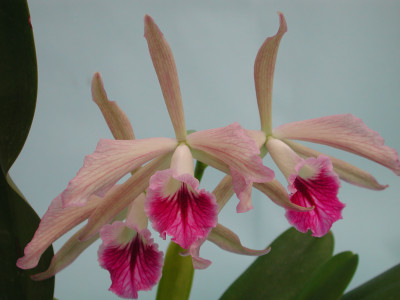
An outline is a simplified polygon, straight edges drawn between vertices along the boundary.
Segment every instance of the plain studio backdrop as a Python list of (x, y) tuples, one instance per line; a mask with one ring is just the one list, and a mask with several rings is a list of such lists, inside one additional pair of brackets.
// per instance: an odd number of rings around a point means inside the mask
[[(199, 130), (225, 126), (236, 121), (248, 129), (260, 129), (253, 79), (253, 66), (257, 51), (267, 36), (275, 35), (279, 25), (278, 11), (284, 12), (289, 29), (281, 42), (276, 67), (273, 95), (273, 125), (335, 114), (352, 113), (382, 135), (387, 145), (400, 150), (399, 120), (400, 104), (400, 2), (396, 1), (182, 1), (114, 1), (72, 0), (54, 1), (37, 0), (29, 2), (38, 60), (39, 84), (36, 113), (25, 147), (11, 170), (11, 176), (40, 216), (44, 214), (51, 200), (63, 190), (82, 165), (84, 156), (93, 152), (99, 139), (112, 137), (98, 109), (91, 100), (90, 83), (94, 71), (101, 72), (110, 99), (116, 100), (129, 117), (137, 138), (160, 137), (175, 137), (143, 34), (143, 16), (150, 14), (162, 30), (174, 53), (181, 85), (187, 128)], [(389, 184), (389, 188), (380, 192), (359, 188), (343, 182), (338, 198), (346, 204), (342, 219), (331, 227), (335, 237), (335, 253), (348, 250), (360, 254), (359, 267), (349, 288), (354, 287), (400, 262), (399, 224), (400, 179), (386, 168), (351, 154), (321, 146), (314, 147), (348, 161), (374, 174), (380, 183)], [(289, 227), (282, 208), (275, 206), (265, 195), (253, 190), (254, 210), (244, 214), (236, 214), (237, 197), (233, 197), (219, 216), (219, 222), (232, 229), (246, 246), (258, 249), (264, 248)], [(97, 261), (98, 242), (86, 251), (70, 266), (56, 276), (55, 296), (59, 299), (117, 299), (108, 289), (111, 283), (108, 271), (101, 269)], [(214, 261), (208, 269), (195, 272), (191, 299), (217, 299), (255, 258), (228, 253), (207, 242), (201, 250), (201, 256)], [(212, 191), (223, 174), (208, 168), (201, 186)], [(264, 163), (274, 169), (279, 180), (287, 185), (270, 158), (265, 158)], [(150, 292), (139, 292), (139, 299), (155, 299), (155, 288)], [(163, 241), (153, 232), (154, 239), (164, 250), (169, 241)], [(64, 236), (53, 245), (57, 251), (66, 240)]]

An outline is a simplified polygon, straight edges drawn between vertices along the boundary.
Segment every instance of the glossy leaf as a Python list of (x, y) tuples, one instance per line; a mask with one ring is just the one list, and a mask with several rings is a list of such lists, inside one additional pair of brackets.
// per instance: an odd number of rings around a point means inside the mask
[(1, 199), (0, 206), (0, 291), (1, 299), (53, 299), (54, 285), (54, 277), (44, 281), (35, 281), (31, 280), (30, 276), (36, 273), (46, 270), (53, 255), (53, 251), (51, 247), (44, 253), (41, 260), (37, 268), (30, 270), (21, 270), (16, 265), (16, 260), (23, 255), (23, 251), (25, 246), (31, 239), (40, 221), (40, 219), (21, 195), (12, 188), (13, 184), (10, 178), (6, 179), (0, 175), (0, 195)]
[(24, 144), (32, 122), (36, 102), (37, 84), (37, 75), (36, 58), (32, 30), (28, 8), (26, 0), (2, 0), (0, 4), (0, 56), (2, 61), (0, 71), (0, 164), (1, 168), (0, 179), (0, 299), (53, 299), (54, 283), (54, 278), (39, 282), (31, 281), (30, 275), (45, 270), (49, 264), (53, 253), (51, 248), (46, 251), (37, 268), (27, 271), (17, 268), (16, 263), (17, 258), (23, 256), (23, 250), (25, 246), (31, 239), (39, 223), (40, 219), (25, 200), (8, 175), (8, 171), (19, 154)]
[(37, 86), (37, 75), (36, 58), (32, 30), (28, 8), (26, 0), (4, 0), (0, 2), (0, 55), (1, 59), (0, 78), (0, 159), (3, 174), (6, 174), (20, 152), (28, 134), (32, 121), (36, 102)]
[(341, 299), (344, 300), (354, 300), (358, 299), (369, 300), (379, 300), (383, 299), (388, 300), (395, 300), (400, 299), (400, 264), (397, 265), (365, 283), (351, 291), (345, 294)]
[(336, 255), (329, 260), (323, 265), (320, 268), (310, 279), (297, 299), (298, 300), (318, 300), (322, 299), (327, 300), (334, 300), (339, 299), (350, 282), (356, 270), (358, 262), (358, 256), (350, 252), (343, 252)]
[(300, 233), (293, 228), (290, 228), (278, 237), (271, 245), (271, 252), (256, 259), (254, 263), (234, 282), (222, 296), (220, 300), (265, 299), (294, 299), (301, 291), (314, 272), (332, 256), (334, 242), (331, 232), (321, 238), (315, 238), (307, 234)]
[(189, 299), (190, 292), (193, 278), (194, 271), (191, 256), (183, 256), (179, 255), (185, 250), (178, 245), (172, 242), (170, 242), (165, 258), (165, 260), (161, 278), (158, 287), (156, 300), (185, 300)]

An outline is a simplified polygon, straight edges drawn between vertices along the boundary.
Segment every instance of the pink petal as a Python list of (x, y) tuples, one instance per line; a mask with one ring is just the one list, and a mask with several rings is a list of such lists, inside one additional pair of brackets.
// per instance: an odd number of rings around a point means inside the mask
[(261, 124), (261, 128), (266, 134), (270, 134), (272, 129), (271, 124), (272, 117), (271, 112), (273, 81), (276, 58), (281, 38), (287, 31), (287, 26), (283, 13), (278, 12), (280, 19), (280, 26), (276, 35), (272, 37), (267, 38), (259, 50), (255, 61), (254, 70), (254, 75), (256, 92)]
[(233, 232), (224, 226), (219, 224), (214, 228), (213, 228), (207, 239), (215, 244), (222, 249), (231, 252), (244, 255), (257, 256), (267, 254), (270, 250), (269, 246), (267, 249), (259, 250), (254, 250), (243, 246), (238, 236)]
[(138, 299), (138, 291), (148, 291), (157, 283), (161, 276), (161, 271), (163, 263), (163, 255), (161, 251), (158, 251), (158, 245), (153, 243), (150, 231), (146, 229), (137, 232), (135, 228), (128, 227), (122, 222), (117, 221), (110, 225), (106, 224), (100, 232), (103, 242), (98, 250), (99, 262), (102, 267), (110, 272), (112, 283), (110, 290), (121, 297)]
[(29, 244), (25, 248), (24, 253), (24, 257), (18, 259), (17, 266), (22, 269), (28, 269), (33, 268), (37, 265), (42, 254), (51, 244), (61, 236), (89, 217), (96, 207), (102, 200), (102, 199), (96, 196), (92, 196), (84, 207), (69, 207), (63, 208), (61, 198), (59, 194), (52, 202), (44, 215), (34, 236)]
[(340, 184), (338, 176), (333, 171), (333, 167), (328, 157), (320, 156), (317, 158), (309, 158), (299, 163), (296, 167), (296, 173), (289, 178), (289, 190), (293, 191), (290, 200), (295, 204), (306, 207), (310, 207), (315, 206), (314, 210), (306, 212), (299, 212), (287, 210), (286, 216), (291, 224), (298, 230), (302, 232), (307, 232), (309, 228), (315, 236), (320, 237), (328, 233), (333, 223), (342, 218), (341, 211), (345, 205), (338, 200), (337, 195)]
[(253, 139), (256, 144), (257, 148), (259, 149), (264, 146), (264, 145), (266, 141), (266, 135), (263, 131), (257, 130), (247, 130), (245, 129), (246, 134), (252, 139)]
[(175, 132), (178, 141), (184, 141), (186, 137), (186, 133), (183, 108), (178, 76), (174, 59), (171, 49), (160, 30), (151, 17), (146, 15), (144, 20), (145, 24), (145, 35), (155, 70), (157, 74), (164, 98)]
[(127, 117), (123, 111), (119, 107), (115, 101), (110, 101), (107, 96), (100, 74), (96, 72), (93, 77), (92, 82), (92, 95), (93, 101), (97, 104), (103, 115), (113, 135), (116, 140), (131, 140), (135, 139), (132, 127)]
[[(198, 190), (198, 180), (189, 174), (175, 175), (173, 169), (156, 172), (151, 178), (147, 194), (147, 200), (145, 209), (148, 216), (153, 225), (153, 228), (159, 232), (161, 237), (165, 238), (167, 234), (173, 236), (172, 240), (182, 247), (186, 249), (198, 239), (206, 237), (210, 231), (216, 224), (218, 209), (214, 195), (204, 190)], [(169, 190), (168, 186), (174, 186), (174, 190)]]
[[(245, 204), (240, 206), (251, 208), (250, 197), (250, 187), (253, 182), (266, 182), (274, 179), (274, 172), (263, 165), (262, 160), (259, 156), (260, 152), (255, 143), (246, 133), (238, 123), (234, 123), (228, 126), (220, 128), (201, 131), (190, 134), (187, 138), (187, 142), (193, 149), (201, 151), (193, 151), (194, 157), (206, 163), (209, 159), (201, 154), (203, 152), (217, 159), (210, 162), (216, 161), (216, 167), (220, 169), (221, 162), (229, 166), (231, 173), (234, 190), (240, 200)], [(205, 158), (207, 161), (203, 161)]]
[(327, 156), (327, 155), (305, 146), (289, 140), (284, 141), (298, 154), (304, 158), (309, 157), (317, 157), (322, 154), (328, 157), (331, 161), (333, 165), (334, 172), (338, 174), (339, 178), (349, 183), (357, 186), (366, 188), (374, 190), (382, 190), (388, 187), (388, 185), (382, 185), (369, 173), (365, 171), (360, 169), (353, 165), (341, 160), (331, 156)]
[[(252, 256), (258, 256), (266, 254), (270, 252), (271, 248), (269, 246), (267, 249), (259, 250), (254, 250), (243, 246), (238, 236), (233, 232), (221, 224), (217, 224), (217, 226), (211, 230), (210, 234), (208, 235), (207, 239), (215, 244), (222, 249), (233, 253)], [(212, 262), (199, 256), (199, 252), (200, 248), (205, 241), (204, 237), (203, 239), (198, 240), (192, 244), (188, 252), (192, 257), (193, 265), (195, 269), (204, 269), (208, 267)]]
[(135, 172), (129, 179), (114, 190), (108, 193), (102, 202), (90, 216), (87, 224), (85, 227), (83, 232), (79, 238), (82, 241), (86, 240), (97, 233), (98, 233), (103, 225), (109, 222), (128, 206), (135, 199), (146, 189), (149, 183), (149, 178), (153, 175), (156, 170), (163, 169), (169, 164), (170, 154), (169, 154), (156, 158)]
[(94, 236), (88, 240), (82, 242), (78, 239), (82, 232), (82, 228), (70, 238), (54, 256), (51, 261), (50, 265), (46, 271), (30, 276), (34, 280), (43, 280), (51, 277), (65, 268), (69, 265), (85, 250), (91, 245), (99, 238), (98, 234)]
[(139, 140), (113, 140), (101, 139), (98, 144), (94, 153), (85, 157), (83, 166), (79, 171), (75, 178), (70, 181), (66, 189), (62, 194), (63, 205), (74, 206), (84, 205), (89, 196), (99, 191), (104, 192), (125, 175), (134, 170), (143, 164), (156, 157), (172, 151), (177, 145), (176, 140), (165, 138), (151, 138)]
[(362, 120), (350, 114), (336, 115), (301, 121), (284, 124), (273, 130), (274, 135), (278, 138), (296, 139), (323, 144), (354, 153), (376, 162), (392, 170), (395, 174), (400, 175), (400, 164), (398, 155), (396, 150), (384, 145), (384, 139), (376, 132), (368, 128)]
[(205, 241), (207, 239), (203, 238), (199, 239), (190, 246), (189, 250), (185, 253), (184, 253), (180, 255), (191, 255), (193, 265), (194, 269), (205, 269), (210, 266), (212, 262), (209, 260), (200, 257), (200, 248)]
[(239, 213), (243, 213), (253, 209), (253, 206), (251, 200), (251, 195), (253, 184), (251, 181), (249, 181), (238, 172), (234, 169), (231, 169), (232, 183), (233, 189), (237, 196), (239, 200), (239, 202), (235, 210)]

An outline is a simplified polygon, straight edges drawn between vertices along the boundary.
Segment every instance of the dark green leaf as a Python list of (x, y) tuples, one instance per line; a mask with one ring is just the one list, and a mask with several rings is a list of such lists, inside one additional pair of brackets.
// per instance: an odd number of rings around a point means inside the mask
[(277, 299), (281, 300), (288, 299), (293, 299), (300, 293), (304, 286), (315, 271), (332, 256), (334, 242), (331, 232), (321, 238), (315, 238), (307, 234), (300, 233), (293, 228), (291, 228), (279, 236), (271, 245), (271, 251), (269, 254), (259, 257), (228, 289), (221, 298), (221, 300), (264, 299)]
[(27, 271), (17, 268), (16, 260), (23, 255), (23, 249), (32, 238), (39, 223), (40, 219), (26, 201), (8, 176), (8, 171), (19, 154), (24, 144), (32, 122), (36, 102), (37, 84), (37, 74), (36, 59), (32, 29), (26, 0), (1, 0), (0, 5), (0, 57), (1, 61), (0, 76), (0, 164), (1, 168), (0, 177), (0, 299), (53, 299), (54, 283), (54, 278), (39, 282), (31, 281), (30, 275), (46, 269), (53, 255), (51, 247), (44, 254), (37, 268)]
[(36, 102), (37, 86), (37, 71), (35, 50), (33, 37), (28, 8), (26, 0), (2, 0), (0, 3), (0, 56), (1, 60), (0, 79), (0, 162), (3, 174), (6, 174), (20, 152), (28, 134), (32, 121)]
[(156, 300), (185, 300), (189, 299), (190, 292), (193, 278), (194, 271), (191, 256), (183, 256), (179, 255), (185, 250), (178, 245), (172, 242), (171, 242), (168, 248), (165, 259), (161, 279), (158, 286), (157, 296)]
[(37, 268), (30, 270), (21, 270), (16, 265), (16, 260), (23, 255), (23, 251), (25, 246), (32, 238), (35, 231), (38, 226), (40, 219), (26, 201), (12, 188), (13, 182), (9, 185), (3, 176), (0, 176), (0, 195), (1, 199), (0, 206), (0, 299), (30, 299), (34, 300), (39, 299), (53, 299), (54, 285), (54, 277), (44, 281), (34, 281), (30, 279), (30, 275), (46, 270), (53, 255), (53, 251), (51, 247), (44, 253), (41, 260)]
[(322, 299), (327, 300), (334, 300), (339, 299), (350, 282), (356, 270), (358, 262), (358, 256), (350, 252), (344, 252), (334, 256), (318, 269), (310, 279), (297, 299), (300, 300), (318, 300)]
[(388, 300), (395, 300), (400, 299), (400, 263), (394, 267), (390, 269), (360, 286), (349, 292), (344, 295), (341, 299), (344, 300), (353, 300), (357, 299), (370, 300), (379, 300), (383, 299)]

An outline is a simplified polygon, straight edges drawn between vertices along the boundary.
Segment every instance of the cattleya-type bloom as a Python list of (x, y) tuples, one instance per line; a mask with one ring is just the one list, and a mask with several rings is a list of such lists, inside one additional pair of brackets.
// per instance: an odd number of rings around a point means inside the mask
[[(149, 16), (145, 16), (145, 36), (175, 133), (176, 138), (152, 138), (136, 140), (129, 120), (115, 102), (108, 100), (100, 75), (95, 73), (92, 83), (93, 99), (102, 112), (115, 140), (101, 139), (94, 153), (85, 157), (83, 166), (64, 191), (53, 200), (43, 218), (31, 242), (26, 246), (23, 257), (16, 264), (23, 269), (34, 268), (47, 247), (65, 233), (86, 220), (87, 224), (75, 233), (54, 256), (47, 271), (32, 276), (37, 280), (51, 277), (74, 261), (83, 251), (99, 238), (103, 241), (98, 251), (98, 259), (101, 266), (109, 271), (112, 282), (110, 290), (124, 298), (138, 298), (138, 291), (150, 290), (160, 279), (163, 262), (163, 254), (151, 237), (148, 220), (164, 240), (167, 235), (184, 249), (183, 255), (191, 255), (194, 267), (198, 269), (206, 268), (211, 262), (198, 256), (200, 247), (207, 239), (228, 251), (248, 255), (264, 255), (271, 249), (253, 250), (242, 246), (238, 237), (230, 230), (217, 222), (217, 215), (234, 193), (238, 198), (237, 212), (245, 212), (251, 209), (251, 191), (253, 186), (267, 195), (272, 201), (286, 209), (289, 221), (299, 230), (305, 232), (310, 229), (315, 236), (323, 236), (340, 216), (343, 205), (337, 198), (340, 178), (354, 184), (378, 190), (384, 188), (369, 174), (347, 163), (320, 153), (289, 140), (296, 139), (325, 144), (358, 154), (382, 164), (400, 175), (400, 167), (396, 151), (383, 145), (383, 139), (351, 115), (333, 116), (287, 124), (271, 130), (271, 101), (273, 74), (279, 42), (286, 30), (286, 21), (280, 13), (280, 28), (275, 36), (266, 40), (258, 53), (255, 64), (255, 82), (262, 130), (245, 131), (237, 122), (225, 127), (195, 132), (187, 135), (177, 71), (171, 50), (158, 27)], [(194, 176), (194, 158), (227, 174), (212, 193), (199, 188), (199, 182)], [(273, 171), (261, 164), (260, 148), (264, 154), (269, 153), (289, 182), (289, 192), (275, 179)], [(131, 177), (121, 184), (116, 184), (129, 172)]]
[[(116, 103), (108, 100), (100, 75), (95, 73), (92, 83), (93, 99), (101, 110), (115, 140), (101, 139), (94, 153), (85, 157), (83, 166), (61, 194), (53, 200), (31, 242), (26, 246), (23, 257), (18, 260), (17, 265), (24, 269), (35, 267), (46, 248), (63, 234), (88, 218), (88, 223), (70, 238), (54, 257), (48, 270), (32, 277), (38, 280), (48, 278), (68, 265), (99, 237), (103, 240), (98, 252), (100, 265), (109, 271), (112, 281), (111, 290), (121, 297), (137, 298), (137, 291), (151, 289), (160, 278), (163, 258), (147, 228), (148, 218), (164, 240), (169, 234), (173, 241), (186, 249), (191, 249), (210, 235), (209, 239), (222, 248), (234, 252), (251, 255), (261, 255), (267, 253), (269, 249), (257, 251), (243, 247), (235, 234), (216, 222), (219, 209), (227, 201), (226, 197), (233, 189), (242, 201), (251, 195), (242, 192), (254, 183), (261, 183), (273, 180), (274, 172), (263, 165), (259, 149), (255, 143), (237, 123), (225, 127), (186, 134), (181, 95), (175, 63), (169, 46), (158, 27), (150, 17), (145, 16), (145, 35), (154, 67), (158, 77), (164, 98), (177, 138), (152, 138), (136, 140), (128, 119)], [(220, 184), (213, 193), (198, 189), (199, 183), (194, 176), (193, 157), (227, 172), (231, 177)], [(272, 186), (266, 193), (279, 199), (280, 195)], [(121, 185), (116, 183), (129, 172), (133, 175)], [(197, 255), (197, 261), (203, 261)], [(223, 193), (227, 188), (229, 193)]]
[(288, 29), (283, 14), (279, 12), (280, 20), (280, 26), (276, 35), (266, 39), (259, 51), (255, 60), (254, 75), (257, 99), (261, 123), (261, 131), (249, 131), (248, 134), (254, 138), (260, 147), (265, 147), (278, 167), (287, 179), (291, 202), (304, 207), (313, 207), (314, 209), (307, 211), (297, 211), (287, 208), (286, 216), (291, 224), (297, 229), (302, 232), (312, 231), (313, 236), (322, 236), (328, 232), (334, 222), (341, 218), (341, 211), (345, 205), (338, 200), (337, 195), (340, 183), (338, 178), (355, 185), (375, 190), (381, 190), (387, 187), (378, 183), (372, 175), (344, 161), (326, 155), (291, 140), (300, 140), (327, 145), (359, 155), (376, 162), (392, 170), (396, 175), (400, 175), (400, 164), (396, 150), (384, 145), (384, 140), (378, 133), (370, 129), (359, 119), (350, 114), (335, 115), (302, 121), (288, 123), (272, 129), (271, 109), (273, 77), (278, 48), (281, 38)]

